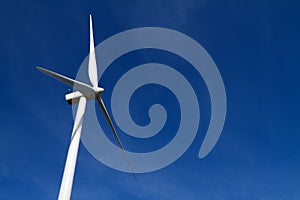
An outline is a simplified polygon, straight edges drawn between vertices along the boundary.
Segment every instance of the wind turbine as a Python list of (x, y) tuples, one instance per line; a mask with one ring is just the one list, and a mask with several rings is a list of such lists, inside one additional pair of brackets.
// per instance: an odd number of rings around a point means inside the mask
[(76, 163), (83, 121), (86, 105), (87, 100), (96, 99), (102, 112), (104, 115), (125, 158), (136, 180), (137, 181), (131, 165), (126, 155), (125, 151), (121, 142), (117, 134), (113, 124), (107, 111), (103, 101), (100, 96), (104, 89), (98, 86), (98, 80), (96, 60), (93, 35), (92, 18), (90, 14), (90, 48), (88, 69), (88, 73), (91, 84), (91, 86), (89, 85), (67, 77), (41, 67), (35, 67), (40, 71), (45, 74), (69, 86), (73, 87), (76, 91), (66, 95), (65, 97), (67, 102), (71, 105), (79, 103), (78, 104), (77, 112), (75, 117), (71, 140), (69, 147), (66, 161), (62, 180), (58, 197), (59, 200), (69, 200), (71, 196), (74, 174)]

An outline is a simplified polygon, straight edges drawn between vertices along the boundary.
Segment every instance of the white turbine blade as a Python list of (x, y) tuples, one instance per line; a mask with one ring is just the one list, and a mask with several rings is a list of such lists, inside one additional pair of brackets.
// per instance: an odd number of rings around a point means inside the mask
[(110, 127), (113, 132), (115, 139), (116, 139), (119, 146), (120, 147), (128, 165), (129, 166), (132, 173), (136, 181), (137, 182), (138, 182), (136, 177), (132, 166), (125, 152), (125, 150), (118, 136), (111, 120), (109, 116), (105, 106), (101, 98), (99, 96), (97, 97), (96, 98), (96, 99), (101, 109), (101, 110), (103, 113)]
[(72, 135), (69, 147), (66, 161), (62, 180), (58, 197), (58, 200), (69, 200), (71, 196), (73, 181), (76, 164), (77, 157), (81, 134), (83, 119), (85, 111), (86, 104), (86, 100), (87, 101), (85, 97), (81, 97), (79, 101), (79, 103), (74, 123), (73, 132), (72, 130)]
[(98, 85), (97, 64), (96, 66), (95, 46), (94, 45), (93, 28), (92, 21), (92, 17), (90, 14), (90, 49), (89, 58), (88, 73), (90, 81), (93, 87), (97, 87)]
[(74, 88), (82, 93), (83, 95), (88, 96), (95, 94), (95, 90), (90, 86), (84, 83), (78, 81), (59, 74), (55, 72), (45, 69), (41, 67), (36, 67), (38, 70), (47, 75), (55, 79), (56, 79), (61, 82)]

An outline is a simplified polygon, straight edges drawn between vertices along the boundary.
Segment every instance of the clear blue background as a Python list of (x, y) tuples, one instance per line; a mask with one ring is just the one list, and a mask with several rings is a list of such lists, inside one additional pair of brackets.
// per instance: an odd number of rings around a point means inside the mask
[[(202, 119), (197, 137), (186, 153), (173, 164), (159, 171), (138, 175), (139, 184), (136, 184), (131, 174), (124, 173), (111, 169), (100, 163), (89, 154), (83, 145), (80, 146), (72, 199), (237, 199), (290, 199), (300, 199), (300, 141), (299, 104), (300, 100), (299, 83), (300, 22), (299, 5), (296, 1), (257, 1), (219, 1), (215, 0), (157, 1), (52, 1), (13, 0), (0, 3), (0, 85), (1, 89), (0, 104), (0, 199), (56, 199), (58, 193), (73, 122), (71, 108), (63, 99), (69, 88), (60, 83), (45, 76), (36, 70), (35, 66), (40, 65), (74, 78), (81, 63), (88, 53), (89, 43), (89, 14), (93, 15), (96, 44), (119, 32), (138, 27), (153, 26), (169, 28), (179, 31), (195, 39), (207, 50), (217, 65), (223, 78), (227, 94), (228, 106), (227, 118), (221, 138), (209, 156), (201, 160), (197, 157), (209, 120), (209, 97), (201, 77), (195, 77), (192, 71), (186, 73), (187, 79), (199, 78), (199, 85), (196, 86), (201, 105)], [(132, 110), (134, 119), (141, 124), (148, 122), (146, 116), (139, 118), (145, 114), (142, 106), (138, 105)], [(121, 60), (120, 64), (134, 63), (135, 58), (147, 62), (147, 56), (141, 56), (137, 53)], [(137, 141), (120, 134), (129, 149), (138, 146)], [(115, 72), (111, 71), (103, 81), (102, 86), (107, 88)], [(150, 57), (168, 61), (166, 53), (157, 58), (158, 52), (148, 52)], [(167, 94), (164, 89), (155, 87), (154, 96), (163, 93), (173, 99), (172, 94)], [(136, 94), (136, 102), (143, 97), (142, 92)], [(110, 97), (107, 91), (104, 101), (110, 103)], [(160, 136), (162, 142), (161, 146), (167, 142), (164, 137)], [(174, 117), (174, 124), (174, 128), (179, 119)], [(177, 64), (174, 60), (168, 64)], [(152, 88), (143, 88), (147, 91)]]

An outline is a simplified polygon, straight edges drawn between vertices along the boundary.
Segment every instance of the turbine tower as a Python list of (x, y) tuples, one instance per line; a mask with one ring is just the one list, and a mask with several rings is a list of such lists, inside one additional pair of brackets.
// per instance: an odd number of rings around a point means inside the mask
[(73, 88), (78, 91), (76, 91), (66, 95), (65, 97), (67, 102), (71, 105), (78, 104), (77, 112), (75, 117), (73, 129), (70, 143), (67, 156), (62, 180), (58, 197), (59, 200), (69, 200), (71, 196), (74, 175), (81, 133), (83, 121), (86, 105), (87, 100), (96, 99), (98, 103), (101, 110), (105, 117), (124, 156), (136, 180), (137, 181), (131, 165), (126, 155), (125, 151), (121, 142), (116, 132), (113, 124), (106, 109), (103, 101), (100, 96), (104, 89), (98, 86), (98, 80), (96, 60), (93, 35), (92, 18), (90, 14), (90, 48), (88, 69), (88, 73), (91, 84), (91, 86), (89, 85), (67, 77), (41, 67), (37, 67), (38, 70), (47, 75)]

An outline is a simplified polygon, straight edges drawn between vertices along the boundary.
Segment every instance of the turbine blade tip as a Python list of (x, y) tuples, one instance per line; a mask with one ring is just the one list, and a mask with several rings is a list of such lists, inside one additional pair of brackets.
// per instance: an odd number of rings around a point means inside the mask
[(45, 69), (39, 66), (36, 66), (36, 69), (42, 72), (42, 71), (46, 70)]

